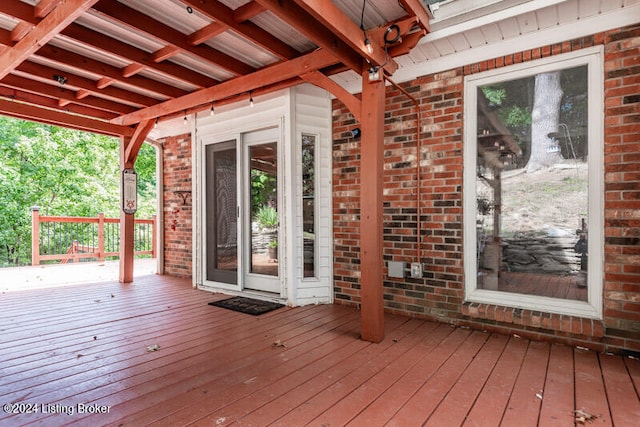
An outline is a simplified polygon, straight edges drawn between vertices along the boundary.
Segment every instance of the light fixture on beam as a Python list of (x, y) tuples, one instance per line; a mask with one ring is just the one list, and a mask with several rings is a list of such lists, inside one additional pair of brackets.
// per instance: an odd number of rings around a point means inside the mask
[(158, 127), (159, 119), (160, 118), (157, 118), (155, 119), (154, 128), (157, 128)]
[(215, 112), (214, 111), (214, 104), (212, 101), (210, 111), (210, 116), (214, 116)]
[(187, 125), (188, 121), (187, 115), (186, 113), (186, 109), (184, 112), (183, 124), (186, 125)]
[(250, 98), (249, 100), (250, 104), (250, 107), (253, 107), (254, 105), (254, 101), (252, 96), (252, 92), (250, 90), (249, 94)]
[(371, 54), (373, 53), (373, 47), (369, 38), (367, 37), (366, 36), (364, 41), (365, 47), (368, 53)]

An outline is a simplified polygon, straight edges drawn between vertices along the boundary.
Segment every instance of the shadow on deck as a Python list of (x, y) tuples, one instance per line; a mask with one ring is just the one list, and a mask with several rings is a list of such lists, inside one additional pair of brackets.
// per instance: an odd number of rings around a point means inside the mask
[(640, 361), (563, 346), (459, 328), (427, 321), (387, 315), (385, 340), (377, 345), (359, 340), (360, 319), (358, 310), (334, 304), (279, 309), (257, 317), (206, 305), (225, 296), (192, 289), (188, 281), (165, 276), (147, 275), (125, 285), (113, 281), (42, 289), (31, 289), (0, 294), (1, 341), (0, 346), (0, 402), (6, 410), (33, 413), (0, 414), (0, 425), (85, 425), (90, 426), (193, 425), (364, 426), (396, 425), (483, 426), (572, 426), (578, 409), (595, 416), (593, 425), (632, 426), (640, 419)]

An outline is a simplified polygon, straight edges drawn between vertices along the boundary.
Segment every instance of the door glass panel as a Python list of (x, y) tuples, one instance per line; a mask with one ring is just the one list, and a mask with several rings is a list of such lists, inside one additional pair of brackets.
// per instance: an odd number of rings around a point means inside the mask
[(316, 190), (315, 172), (316, 156), (316, 137), (313, 135), (302, 135), (302, 200), (303, 222), (303, 243), (304, 277), (316, 277), (316, 230), (315, 207), (316, 202), (315, 198)]
[(277, 190), (278, 186), (277, 175), (277, 142), (249, 146), (249, 168), (251, 229), (250, 240), (251, 256), (249, 262), (249, 271), (253, 273), (274, 276), (278, 276), (278, 237), (279, 222), (277, 201), (278, 197)]
[(477, 173), (476, 178), (477, 288), (574, 300), (587, 301), (588, 178), (590, 173), (587, 160), (588, 132), (587, 114), (588, 110), (587, 65), (578, 67), (542, 73), (523, 78), (477, 87)]
[(237, 242), (238, 229), (237, 212), (237, 181), (235, 140), (229, 143), (210, 145), (206, 146), (206, 193), (207, 275), (207, 280), (237, 284), (238, 247)]

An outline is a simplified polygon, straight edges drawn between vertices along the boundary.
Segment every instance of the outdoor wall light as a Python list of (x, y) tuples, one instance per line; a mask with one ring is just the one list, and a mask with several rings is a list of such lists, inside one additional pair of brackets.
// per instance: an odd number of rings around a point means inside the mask
[(369, 81), (376, 81), (380, 79), (379, 67), (373, 67), (368, 70), (369, 72)]

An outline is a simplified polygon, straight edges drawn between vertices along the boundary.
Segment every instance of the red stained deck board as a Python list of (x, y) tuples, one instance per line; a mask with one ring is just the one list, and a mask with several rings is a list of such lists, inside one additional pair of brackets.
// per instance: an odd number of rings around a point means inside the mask
[(530, 342), (528, 349), (506, 409), (502, 422), (505, 425), (516, 425), (521, 427), (538, 425), (539, 413), (542, 401), (540, 397), (544, 394), (544, 386), (548, 364), (549, 354), (549, 343)]
[(417, 329), (411, 332), (405, 337), (394, 335), (392, 340), (393, 344), (375, 359), (371, 357), (365, 364), (354, 364), (352, 372), (335, 385), (344, 385), (336, 395), (339, 400), (313, 420), (309, 425), (344, 425), (352, 418), (366, 407), (370, 401), (383, 392), (398, 378), (406, 372), (421, 356), (424, 350), (420, 345), (425, 336), (430, 336), (435, 325), (422, 323)]
[(604, 380), (605, 390), (608, 398), (613, 424), (617, 426), (629, 426), (638, 425), (640, 418), (640, 398), (623, 360), (619, 357), (604, 355), (600, 355), (600, 362)]
[(542, 406), (539, 418), (539, 425), (561, 425), (573, 423), (574, 417), (575, 403), (574, 396), (574, 371), (573, 348), (562, 345), (554, 345), (551, 346), (547, 375), (542, 395), (543, 395)]
[(464, 342), (448, 359), (420, 388), (393, 417), (387, 425), (394, 426), (402, 426), (423, 425), (451, 389), (460, 378), (466, 368), (486, 342), (488, 335), (474, 330)]
[(523, 362), (528, 346), (528, 341), (511, 337), (505, 349), (496, 364), (490, 376), (468, 415), (463, 425), (467, 427), (489, 427), (499, 425), (504, 413)]
[[(258, 387), (257, 375), (266, 370), (284, 375), (282, 366), (281, 348), (273, 348), (272, 344), (279, 339), (292, 345), (288, 352), (303, 355), (319, 347), (327, 350), (330, 346), (329, 342), (337, 336), (341, 338), (346, 335), (337, 333), (333, 335), (319, 326), (326, 325), (329, 330), (346, 323), (358, 324), (351, 315), (334, 320), (323, 309), (320, 318), (293, 328), (288, 324), (284, 327), (290, 330), (249, 328), (257, 334), (241, 346), (233, 345), (216, 346), (214, 351), (203, 349), (196, 358), (178, 369), (170, 364), (165, 364), (162, 372), (148, 371), (152, 377), (138, 375), (126, 384), (127, 388), (112, 396), (108, 396), (98, 399), (98, 403), (112, 405), (112, 413), (104, 419), (110, 422), (130, 420), (134, 417), (123, 414), (134, 414), (139, 411), (146, 410), (146, 420), (152, 420), (168, 414), (175, 417), (196, 418), (199, 411), (208, 411), (210, 406), (219, 399), (230, 399), (237, 394), (244, 394), (246, 387)], [(190, 403), (198, 396), (202, 401), (194, 408), (185, 409), (185, 401)], [(165, 378), (161, 382), (154, 380), (159, 373)], [(241, 385), (240, 389), (232, 389), (237, 383)], [(287, 364), (287, 369), (296, 369)]]
[(576, 410), (583, 410), (598, 417), (592, 424), (596, 426), (608, 427), (613, 425), (609, 411), (609, 407), (605, 390), (598, 354), (587, 350), (576, 349), (574, 352), (575, 386), (575, 403)]
[(462, 425), (469, 411), (486, 382), (495, 366), (507, 343), (509, 337), (503, 336), (490, 336), (484, 345), (482, 349), (469, 365), (455, 385), (447, 395), (427, 421), (425, 426)]
[[(404, 375), (376, 400), (376, 402), (383, 400), (387, 403), (386, 409), (390, 411), (392, 416), (400, 406), (401, 407), (438, 368), (447, 358), (452, 353), (461, 346), (464, 341), (471, 333), (467, 330), (462, 330), (458, 329), (448, 333), (442, 331), (438, 338), (438, 342), (434, 342), (435, 350), (426, 354), (424, 359), (428, 361), (427, 363), (418, 363), (411, 372)], [(275, 425), (284, 426), (291, 425), (291, 422), (306, 420), (306, 418), (300, 418), (302, 411), (298, 409), (278, 421)], [(391, 417), (385, 417), (386, 414), (377, 411), (364, 421), (369, 425), (382, 425)], [(311, 399), (308, 406), (315, 407), (316, 399)], [(358, 418), (352, 422), (356, 425), (362, 421)], [(400, 398), (396, 400), (392, 400), (394, 396)], [(394, 408), (394, 403), (397, 403), (398, 408)], [(388, 393), (393, 389), (393, 393)]]
[(400, 364), (402, 369), (408, 371), (398, 377), (391, 385), (362, 411), (356, 415), (349, 425), (354, 426), (361, 426), (382, 425), (389, 420), (406, 401), (410, 397), (415, 393), (421, 382), (426, 380), (437, 368), (438, 364), (443, 363), (445, 358), (466, 338), (466, 334), (459, 334), (453, 339), (446, 340), (455, 330), (447, 325), (440, 325), (434, 332), (425, 337), (416, 350), (417, 360), (410, 366), (405, 359)]
[[(271, 401), (273, 397), (284, 395), (293, 385), (300, 388), (298, 396), (293, 397), (293, 401), (300, 404), (304, 402), (300, 397), (310, 394), (304, 384), (319, 381), (318, 375), (323, 375), (327, 381), (323, 382), (327, 387), (331, 386), (330, 381), (340, 380), (364, 365), (371, 369), (372, 361), (379, 353), (378, 358), (402, 347), (401, 343), (411, 342), (412, 334), (417, 329), (424, 325), (425, 321), (419, 321), (414, 319), (403, 324), (394, 330), (387, 330), (387, 337), (384, 345), (369, 344), (366, 348), (359, 344), (360, 349), (359, 353), (343, 359), (336, 363), (334, 359), (331, 364), (319, 362), (307, 366), (281, 381), (265, 389)], [(237, 420), (239, 425), (250, 425), (263, 424), (267, 422), (266, 413), (262, 412), (253, 416), (241, 416), (249, 412), (247, 408), (259, 406), (261, 401), (256, 402), (256, 397), (249, 395), (242, 400), (222, 409), (221, 413), (226, 417), (226, 421)], [(203, 419), (204, 423), (215, 421), (216, 414)], [(389, 333), (398, 338), (398, 343), (388, 337)], [(273, 412), (269, 420), (273, 421)], [(243, 411), (241, 414), (234, 411)]]
[[(192, 289), (190, 281), (154, 275), (137, 278), (133, 285), (107, 282), (23, 291), (0, 293), (0, 401), (71, 405), (96, 402), (111, 405), (109, 414), (92, 415), (28, 414), (12, 416), (0, 412), (0, 425), (18, 426), (187, 425), (303, 425), (308, 422), (342, 424), (350, 420), (350, 426), (405, 425), (444, 422), (448, 425), (555, 425), (565, 425), (564, 414), (578, 408), (599, 416), (591, 425), (628, 425), (639, 418), (640, 361), (632, 359), (480, 332), (405, 317), (385, 316), (387, 339), (378, 345), (359, 340), (360, 312), (350, 307), (326, 305), (284, 308), (256, 317), (206, 305), (225, 296)], [(145, 346), (159, 343), (160, 351), (146, 353)], [(288, 347), (273, 347), (276, 340), (284, 341)]]
[[(187, 394), (178, 397), (170, 406), (164, 405), (153, 408), (149, 406), (148, 415), (144, 413), (139, 414), (140, 419), (157, 421), (159, 425), (172, 425), (179, 422), (184, 423), (194, 422), (213, 413), (219, 413), (220, 409), (237, 401), (253, 393), (260, 392), (270, 384), (281, 378), (285, 377), (307, 365), (315, 362), (328, 354), (339, 350), (353, 342), (348, 335), (337, 333), (325, 333), (321, 335), (297, 339), (285, 340), (287, 347), (275, 347), (271, 349), (269, 354), (263, 354), (263, 358), (255, 360), (239, 369), (223, 373), (216, 378), (209, 377), (206, 381), (199, 381), (196, 387), (187, 390)], [(350, 318), (350, 322), (346, 325), (352, 330), (357, 327), (358, 318)], [(194, 400), (192, 396), (202, 396)], [(220, 370), (228, 371), (221, 366)], [(154, 419), (148, 416), (153, 415)], [(138, 418), (138, 413), (134, 419)]]

